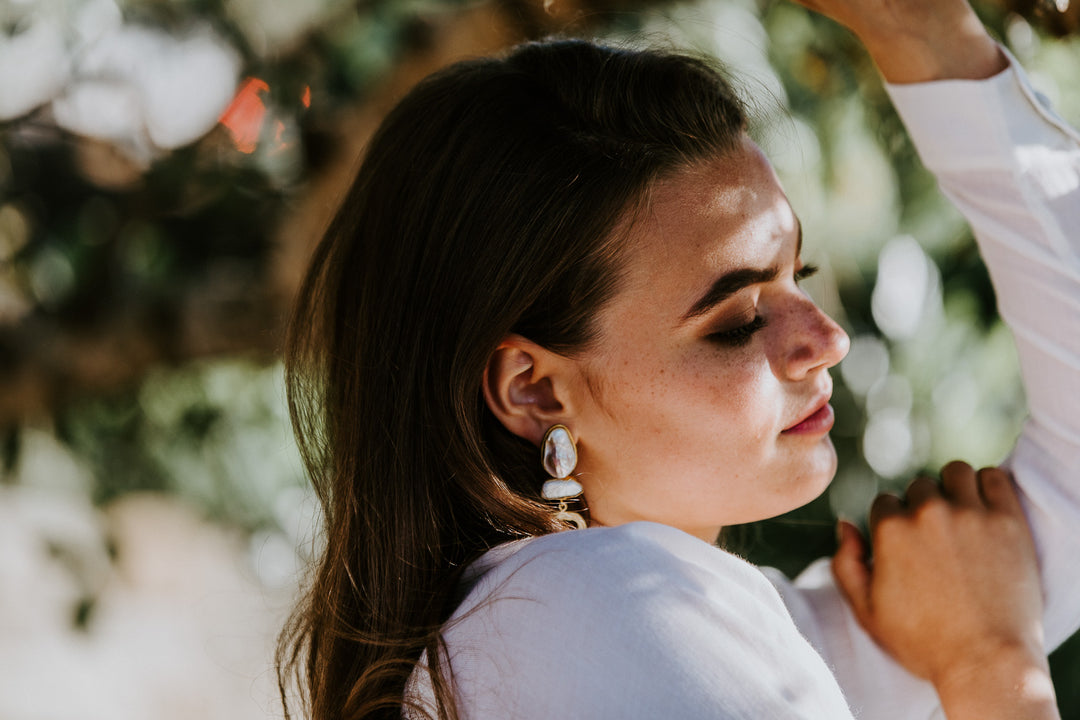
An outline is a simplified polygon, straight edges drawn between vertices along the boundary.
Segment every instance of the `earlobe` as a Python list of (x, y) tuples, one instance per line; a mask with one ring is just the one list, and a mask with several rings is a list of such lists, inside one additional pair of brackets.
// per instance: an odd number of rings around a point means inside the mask
[(538, 445), (546, 430), (553, 424), (567, 421), (567, 407), (562, 398), (560, 373), (563, 368), (558, 356), (520, 336), (512, 335), (506, 338), (491, 355), (483, 375), (483, 391), (488, 407), (504, 426), (513, 433)]

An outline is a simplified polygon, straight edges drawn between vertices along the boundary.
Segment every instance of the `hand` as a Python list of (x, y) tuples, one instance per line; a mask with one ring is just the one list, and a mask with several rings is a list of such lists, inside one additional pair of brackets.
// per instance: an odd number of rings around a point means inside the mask
[(908, 487), (906, 502), (893, 495), (880, 495), (872, 505), (870, 523), (874, 552), (873, 562), (867, 560), (867, 544), (857, 529), (848, 523), (840, 523), (841, 542), (833, 561), (833, 572), (858, 621), (874, 639), (912, 673), (934, 682), (950, 720), (960, 717), (1058, 717), (1043, 648), (1041, 624), (1042, 601), (1034, 543), (1010, 478), (1002, 470), (990, 468), (976, 472), (965, 463), (953, 462), (942, 469), (942, 488), (927, 478), (918, 478)]
[(893, 83), (909, 83), (948, 79), (982, 79), (992, 76), (1007, 67), (1008, 62), (995, 41), (991, 38), (966, 0), (794, 0), (800, 4), (827, 16), (852, 30), (867, 48), (886, 80)]

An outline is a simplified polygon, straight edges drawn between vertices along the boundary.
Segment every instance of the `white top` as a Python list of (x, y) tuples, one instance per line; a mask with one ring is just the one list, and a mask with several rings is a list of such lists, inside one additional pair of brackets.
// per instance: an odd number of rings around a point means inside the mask
[[(826, 560), (815, 562), (793, 582), (675, 529), (652, 523), (633, 523), (624, 526), (573, 531), (508, 544), (492, 550), (476, 563), (472, 588), (444, 630), (459, 708), (468, 720), (576, 718), (863, 718), (872, 720), (944, 718), (934, 689), (893, 662), (861, 629), (839, 595)], [(926, 165), (972, 225), (996, 289), (1001, 313), (1015, 334), (1031, 414), (1010, 460), (1036, 540), (1043, 575), (1047, 650), (1057, 646), (1080, 625), (1080, 333), (1080, 137), (1039, 102), (1015, 62), (1013, 67), (985, 81), (952, 81), (888, 87)], [(414, 673), (412, 694), (430, 696), (423, 670)]]

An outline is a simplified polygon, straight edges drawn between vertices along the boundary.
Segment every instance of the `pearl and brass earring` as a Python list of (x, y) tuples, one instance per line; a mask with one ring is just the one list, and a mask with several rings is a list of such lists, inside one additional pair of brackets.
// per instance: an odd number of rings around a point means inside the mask
[(543, 484), (541, 494), (545, 500), (557, 500), (558, 504), (555, 519), (572, 524), (579, 530), (588, 526), (580, 514), (568, 510), (567, 502), (583, 494), (583, 486), (571, 474), (577, 465), (577, 451), (575, 442), (568, 428), (558, 423), (547, 430), (541, 444), (541, 453), (543, 469), (552, 477)]

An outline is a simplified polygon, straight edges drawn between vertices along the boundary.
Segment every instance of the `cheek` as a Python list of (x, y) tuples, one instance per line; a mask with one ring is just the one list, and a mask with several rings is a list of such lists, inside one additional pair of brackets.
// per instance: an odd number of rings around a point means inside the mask
[(705, 453), (713, 457), (722, 455), (733, 463), (760, 456), (760, 445), (775, 435), (781, 397), (779, 387), (760, 343), (752, 343), (744, 348), (722, 349), (702, 343), (682, 353), (667, 353), (643, 351), (649, 344), (613, 347), (590, 368), (596, 408), (601, 409), (604, 441), (615, 443), (621, 453), (639, 454), (647, 449), (683, 456)]
[(692, 405), (701, 405), (704, 400), (714, 416), (744, 434), (756, 434), (774, 415), (773, 409), (777, 399), (777, 386), (768, 361), (761, 349), (753, 345), (731, 352), (715, 352), (703, 356), (694, 371), (695, 380), (692, 384)]
[(629, 462), (638, 471), (661, 458), (661, 467), (651, 467), (650, 474), (670, 472), (690, 483), (696, 482), (704, 471), (711, 485), (720, 477), (745, 475), (753, 472), (773, 455), (777, 396), (768, 363), (759, 350), (748, 349), (727, 353), (714, 348), (698, 349), (676, 361), (648, 358), (648, 362), (624, 365), (617, 385), (610, 385), (608, 411), (618, 426), (615, 442), (620, 460)]

